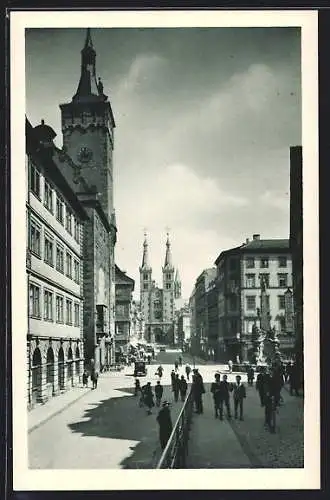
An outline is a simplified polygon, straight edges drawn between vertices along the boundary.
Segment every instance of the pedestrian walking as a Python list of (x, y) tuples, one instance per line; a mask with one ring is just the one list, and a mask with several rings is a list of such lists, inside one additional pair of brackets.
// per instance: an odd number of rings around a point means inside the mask
[(211, 384), (211, 388), (210, 390), (213, 396), (214, 405), (215, 417), (216, 419), (220, 414), (220, 373), (216, 373), (215, 376), (215, 380), (216, 381)]
[(180, 354), (179, 359), (179, 365), (181, 368), (182, 364), (182, 357)]
[(88, 380), (89, 376), (87, 371), (86, 370), (83, 372), (82, 379), (84, 389), (86, 387), (87, 389), (88, 385)]
[(180, 383), (179, 374), (176, 374), (174, 380), (173, 385), (174, 401), (177, 402), (178, 402), (179, 395), (180, 389)]
[(220, 420), (223, 420), (223, 410), (224, 406), (226, 406), (227, 418), (229, 419), (231, 418), (230, 397), (230, 392), (232, 392), (233, 388), (232, 384), (227, 382), (227, 375), (223, 375), (223, 379), (220, 383), (219, 403), (220, 415)]
[(229, 359), (228, 364), (229, 373), (233, 373), (232, 372), (233, 363), (231, 359), (230, 361)]
[(151, 382), (149, 382), (142, 388), (143, 394), (143, 400), (144, 404), (147, 408), (147, 414), (150, 415), (152, 414), (152, 408), (154, 405), (153, 394), (151, 386)]
[(147, 358), (148, 362), (148, 364), (151, 364), (151, 354), (148, 354)]
[(245, 397), (246, 399), (246, 391), (245, 387), (241, 382), (241, 376), (237, 374), (236, 378), (236, 382), (233, 387), (234, 408), (235, 418), (236, 420), (238, 417), (238, 410), (239, 408), (240, 416), (240, 420), (243, 420), (243, 402)]
[(264, 407), (265, 402), (264, 400), (265, 396), (265, 392), (266, 386), (265, 387), (266, 381), (266, 371), (264, 367), (262, 367), (260, 373), (258, 373), (256, 381), (256, 390), (258, 391), (260, 400), (261, 407)]
[(182, 402), (185, 401), (188, 385), (185, 379), (184, 375), (182, 375), (179, 382), (179, 388), (181, 400)]
[(179, 363), (178, 360), (176, 360), (174, 365), (175, 367), (175, 372), (177, 372), (179, 367)]
[(203, 379), (201, 375), (196, 367), (193, 371), (192, 384), (192, 389), (193, 399), (195, 403), (196, 411), (197, 414), (202, 414), (203, 412), (203, 405), (202, 396), (205, 392), (204, 384)]
[(160, 381), (157, 381), (157, 383), (155, 387), (155, 391), (156, 405), (158, 407), (160, 407), (161, 400), (163, 395), (163, 387), (160, 383)]
[(161, 379), (163, 374), (163, 369), (162, 365), (159, 365), (158, 369), (157, 367), (156, 376), (157, 374), (160, 379)]
[(172, 393), (174, 389), (174, 381), (176, 377), (175, 371), (173, 369), (171, 372), (171, 381)]
[(171, 415), (170, 413), (169, 402), (164, 401), (161, 409), (158, 414), (157, 419), (159, 426), (159, 437), (160, 441), (161, 449), (164, 450), (168, 441), (168, 440), (171, 435), (173, 426), (172, 425)]
[(296, 364), (295, 364), (291, 367), (290, 374), (289, 378), (290, 392), (291, 397), (292, 396), (294, 392), (295, 396), (299, 396), (299, 375), (298, 368)]
[(140, 394), (141, 392), (140, 380), (139, 379), (135, 379), (135, 383), (134, 396), (138, 396), (139, 392)]
[(98, 384), (98, 372), (93, 369), (91, 374), (92, 388), (92, 389), (96, 389)]
[(247, 378), (248, 384), (249, 386), (253, 386), (254, 376), (255, 375), (253, 367), (251, 365), (248, 367), (247, 374)]
[(191, 370), (191, 368), (189, 364), (188, 363), (185, 367), (186, 376), (188, 381), (189, 381)]
[(274, 423), (272, 420), (272, 416), (273, 412), (276, 412), (279, 405), (278, 388), (278, 382), (276, 379), (276, 375), (274, 378), (274, 373), (267, 373), (265, 377), (264, 392), (265, 421), (265, 426), (268, 427), (271, 432), (275, 432)]

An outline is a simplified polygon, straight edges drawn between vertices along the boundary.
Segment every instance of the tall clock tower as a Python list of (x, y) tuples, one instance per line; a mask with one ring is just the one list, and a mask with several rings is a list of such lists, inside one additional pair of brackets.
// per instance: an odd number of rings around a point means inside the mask
[(62, 119), (63, 149), (79, 167), (83, 176), (89, 184), (94, 187), (99, 194), (102, 207), (109, 220), (113, 217), (113, 159), (114, 137), (113, 133), (115, 126), (111, 105), (103, 91), (103, 84), (96, 74), (96, 53), (94, 49), (89, 28), (88, 27), (84, 46), (81, 52), (81, 67), (80, 78), (77, 90), (70, 103), (60, 105)]
[(79, 81), (76, 92), (69, 103), (60, 105), (62, 120), (63, 146), (58, 158), (66, 158), (73, 168), (70, 175), (64, 161), (59, 163), (63, 174), (67, 177), (71, 176), (71, 184), (79, 200), (85, 207), (88, 217), (83, 229), (84, 240), (83, 279), (84, 310), (83, 315), (86, 360), (97, 369), (113, 363), (115, 348), (115, 261), (116, 225), (113, 202), (113, 153), (114, 143), (113, 134), (115, 123), (110, 103), (103, 90), (103, 85), (96, 73), (96, 53), (93, 46), (90, 29), (87, 29), (85, 42), (81, 52), (81, 64)]

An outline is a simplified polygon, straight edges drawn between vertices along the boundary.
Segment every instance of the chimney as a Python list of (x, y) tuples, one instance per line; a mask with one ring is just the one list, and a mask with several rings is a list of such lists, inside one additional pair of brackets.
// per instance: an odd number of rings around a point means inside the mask
[(249, 244), (249, 240), (250, 242), (249, 238), (246, 238), (246, 244)]
[(253, 234), (253, 240), (255, 241), (256, 240), (260, 240), (260, 234)]

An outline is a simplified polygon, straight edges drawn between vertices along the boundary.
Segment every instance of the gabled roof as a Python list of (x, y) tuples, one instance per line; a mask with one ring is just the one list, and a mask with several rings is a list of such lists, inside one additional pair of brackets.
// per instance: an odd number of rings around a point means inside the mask
[(288, 250), (289, 248), (289, 239), (263, 239), (259, 240), (253, 240), (248, 243), (243, 245), (242, 250), (270, 250), (278, 250), (280, 249), (285, 250), (283, 249)]
[(127, 285), (132, 287), (132, 290), (134, 290), (135, 280), (131, 278), (124, 272), (115, 264), (115, 282), (116, 286), (118, 284)]

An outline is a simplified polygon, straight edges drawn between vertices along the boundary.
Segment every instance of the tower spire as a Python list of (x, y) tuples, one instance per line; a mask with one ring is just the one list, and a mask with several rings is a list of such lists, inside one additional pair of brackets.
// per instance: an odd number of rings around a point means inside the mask
[(171, 250), (171, 246), (169, 238), (169, 233), (167, 232), (166, 251), (164, 267), (164, 270), (173, 270), (172, 257)]
[(147, 235), (145, 231), (144, 233), (143, 254), (141, 269), (141, 271), (146, 271), (151, 269), (149, 262), (148, 248)]
[(96, 78), (96, 53), (93, 46), (90, 28), (87, 28), (85, 42), (83, 49), (81, 51), (81, 73), (77, 91), (73, 98), (73, 101), (99, 100), (100, 97), (104, 100), (103, 90), (101, 95)]

